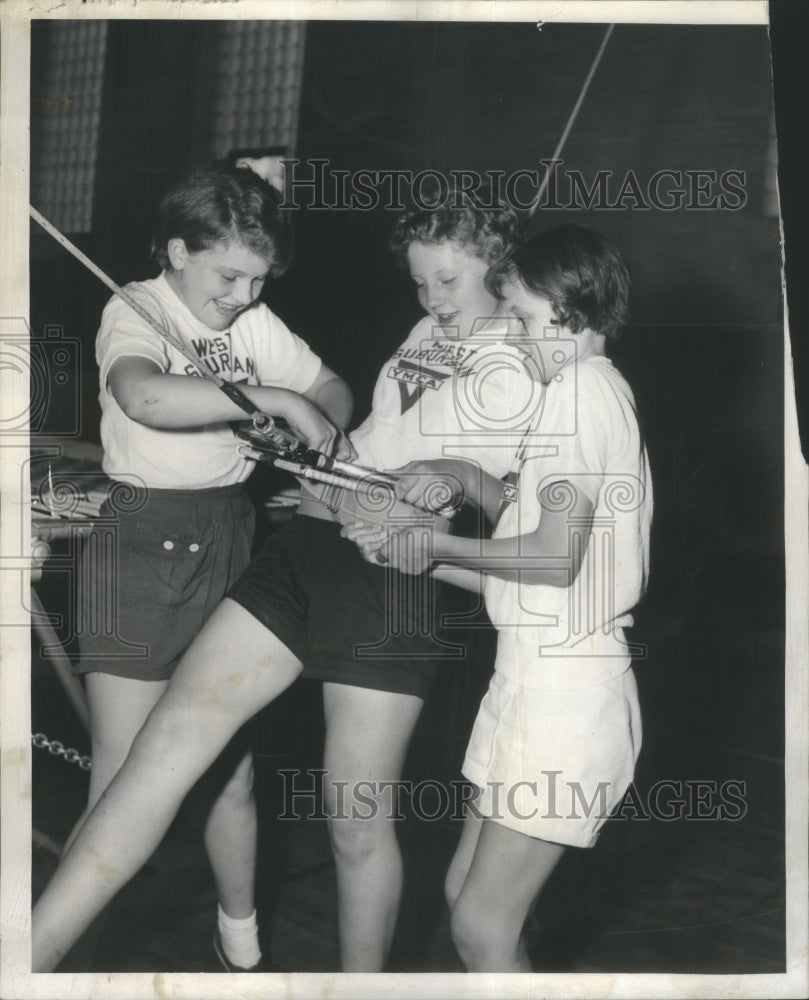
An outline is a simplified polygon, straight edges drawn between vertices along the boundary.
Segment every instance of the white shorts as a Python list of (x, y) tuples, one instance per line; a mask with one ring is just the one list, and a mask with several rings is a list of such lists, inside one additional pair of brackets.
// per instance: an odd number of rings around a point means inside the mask
[(641, 743), (641, 723), (635, 678), (630, 668), (615, 678), (571, 689), (557, 686), (525, 688), (495, 673), (477, 715), (462, 769), (464, 776), (483, 791), (471, 806), (484, 816), (518, 832), (541, 839), (577, 847), (592, 847), (605, 820), (620, 802), (632, 779)]

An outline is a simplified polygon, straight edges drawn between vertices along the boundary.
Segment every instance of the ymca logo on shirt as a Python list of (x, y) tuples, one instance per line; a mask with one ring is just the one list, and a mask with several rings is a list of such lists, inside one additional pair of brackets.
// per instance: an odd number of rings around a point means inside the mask
[(401, 401), (401, 413), (403, 414), (413, 406), (421, 397), (427, 389), (438, 390), (443, 382), (450, 377), (451, 372), (439, 372), (403, 361), (399, 361), (397, 365), (391, 367), (388, 371), (388, 377), (394, 379), (398, 382)]
[[(472, 370), (471, 366), (464, 367), (464, 363), (471, 352), (461, 345), (451, 344), (432, 345), (423, 349), (413, 348), (401, 349), (394, 354), (392, 360), (393, 364), (388, 368), (387, 377), (396, 381), (399, 389), (401, 402), (401, 414), (407, 412), (428, 390), (437, 391), (453, 374), (463, 376), (470, 374)], [(440, 365), (445, 370), (439, 370), (435, 367), (428, 367), (428, 363), (432, 365)]]

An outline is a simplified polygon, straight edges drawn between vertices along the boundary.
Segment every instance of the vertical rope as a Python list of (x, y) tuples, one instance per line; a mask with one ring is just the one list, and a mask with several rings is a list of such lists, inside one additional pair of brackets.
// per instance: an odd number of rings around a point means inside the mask
[[(563, 148), (574, 123), (578, 115), (583, 102), (615, 26), (614, 22), (608, 26), (574, 106), (551, 159), (552, 164), (559, 159)], [(549, 181), (552, 165), (546, 172), (537, 194), (528, 212), (529, 217), (533, 216), (540, 202)]]

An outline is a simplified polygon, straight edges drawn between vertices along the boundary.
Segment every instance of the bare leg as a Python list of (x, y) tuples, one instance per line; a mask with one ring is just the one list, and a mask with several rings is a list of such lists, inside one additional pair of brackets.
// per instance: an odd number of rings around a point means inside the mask
[(522, 934), (523, 926), (531, 905), (563, 853), (564, 846), (524, 835), (487, 819), (468, 821), (479, 825), (477, 843), (467, 876), (453, 908), (451, 922), (453, 939), (462, 960), (470, 972), (531, 972), (531, 967)]
[(83, 822), (123, 763), (141, 726), (167, 687), (169, 681), (144, 681), (97, 672), (86, 674), (86, 691), (89, 705), (92, 761), (87, 804), (66, 842), (63, 853), (66, 853)]
[(133, 743), (129, 757), (84, 824), (33, 912), (33, 971), (50, 971), (56, 966), (95, 915), (138, 870), (160, 842), (188, 791), (215, 759), (239, 727), (296, 679), (302, 666), (289, 649), (240, 606), (227, 599), (216, 610), (187, 651), (167, 689)]
[(467, 808), (466, 816), (458, 845), (449, 867), (445, 880), (445, 897), (451, 911), (455, 905), (468, 875), (477, 846), (483, 822), (482, 818), (478, 816)]
[[(168, 680), (144, 681), (97, 672), (86, 674), (85, 681), (90, 720), (92, 765), (86, 806), (67, 839), (62, 854), (66, 853), (88, 815), (125, 760), (134, 738), (153, 707), (167, 687)], [(107, 912), (105, 908), (88, 927), (72, 957), (71, 970), (90, 968), (100, 938), (106, 925)]]
[[(219, 900), (225, 913), (234, 918), (250, 916), (254, 909), (254, 888), (257, 828), (253, 783), (252, 756), (248, 752), (241, 760), (214, 803), (206, 823), (204, 841), (218, 890)], [(168, 681), (146, 681), (93, 672), (87, 675), (86, 681), (91, 723), (93, 766), (90, 773), (90, 784), (87, 806), (74, 827), (64, 849), (65, 853), (84, 821), (123, 763), (139, 730), (152, 709), (168, 686)]]
[(257, 841), (257, 818), (253, 787), (252, 754), (247, 753), (241, 760), (212, 807), (206, 822), (204, 840), (217, 888), (220, 905), (227, 915), (236, 919), (250, 916), (255, 908), (255, 876)]
[[(386, 962), (399, 910), (402, 882), (402, 863), (394, 822), (389, 817), (395, 789), (379, 789), (380, 782), (396, 782), (400, 779), (408, 743), (423, 703), (419, 697), (328, 683), (323, 686), (327, 730), (324, 767), (327, 771), (324, 788), (338, 881), (338, 910), (343, 971), (382, 971)], [(374, 799), (374, 806), (369, 806), (367, 799)], [(358, 792), (366, 801), (357, 799)]]

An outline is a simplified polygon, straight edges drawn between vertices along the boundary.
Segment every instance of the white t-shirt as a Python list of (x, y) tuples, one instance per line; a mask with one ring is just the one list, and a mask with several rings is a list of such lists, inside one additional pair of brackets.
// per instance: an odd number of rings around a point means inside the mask
[[(107, 380), (111, 365), (124, 355), (152, 359), (166, 373), (200, 376), (192, 364), (158, 335), (128, 304), (115, 295), (105, 307), (96, 343), (96, 357), (100, 372), (101, 438), (104, 451), (103, 470), (111, 477), (140, 478), (148, 488), (197, 489), (231, 485), (246, 479), (255, 463), (237, 453), (239, 443), (229, 423), (216, 423), (190, 429), (155, 429), (129, 419), (108, 391)], [(176, 337), (191, 349), (213, 373), (229, 381), (283, 387), (300, 393), (308, 390), (320, 372), (321, 360), (262, 302), (241, 313), (228, 331), (213, 331), (195, 318), (162, 275), (154, 279), (127, 285), (125, 289)]]
[(523, 432), (531, 418), (542, 388), (530, 377), (522, 352), (499, 341), (505, 330), (487, 332), (468, 339), (451, 338), (428, 316), (419, 322), (381, 370), (375, 387), (371, 415), (350, 435), (362, 465), (381, 470), (398, 468), (412, 461), (455, 457), (479, 464), (484, 471), (499, 478), (509, 470)]
[[(534, 532), (541, 518), (540, 492), (551, 484), (567, 480), (576, 484), (594, 503), (592, 527), (579, 574), (569, 589), (503, 580), (493, 575), (487, 576), (485, 590), (487, 610), (495, 626), (515, 645), (540, 657), (539, 672), (543, 662), (575, 671), (580, 677), (585, 670), (594, 682), (622, 673), (630, 663), (622, 628), (633, 623), (629, 613), (644, 592), (648, 571), (649, 538), (652, 510), (652, 492), (646, 452), (640, 436), (632, 391), (607, 357), (595, 356), (567, 366), (547, 385), (537, 430), (532, 431), (520, 474), (517, 499), (505, 507), (493, 537), (511, 537)], [(497, 670), (516, 681), (525, 682), (524, 656), (498, 657)], [(554, 495), (563, 508), (567, 499), (561, 487)]]

